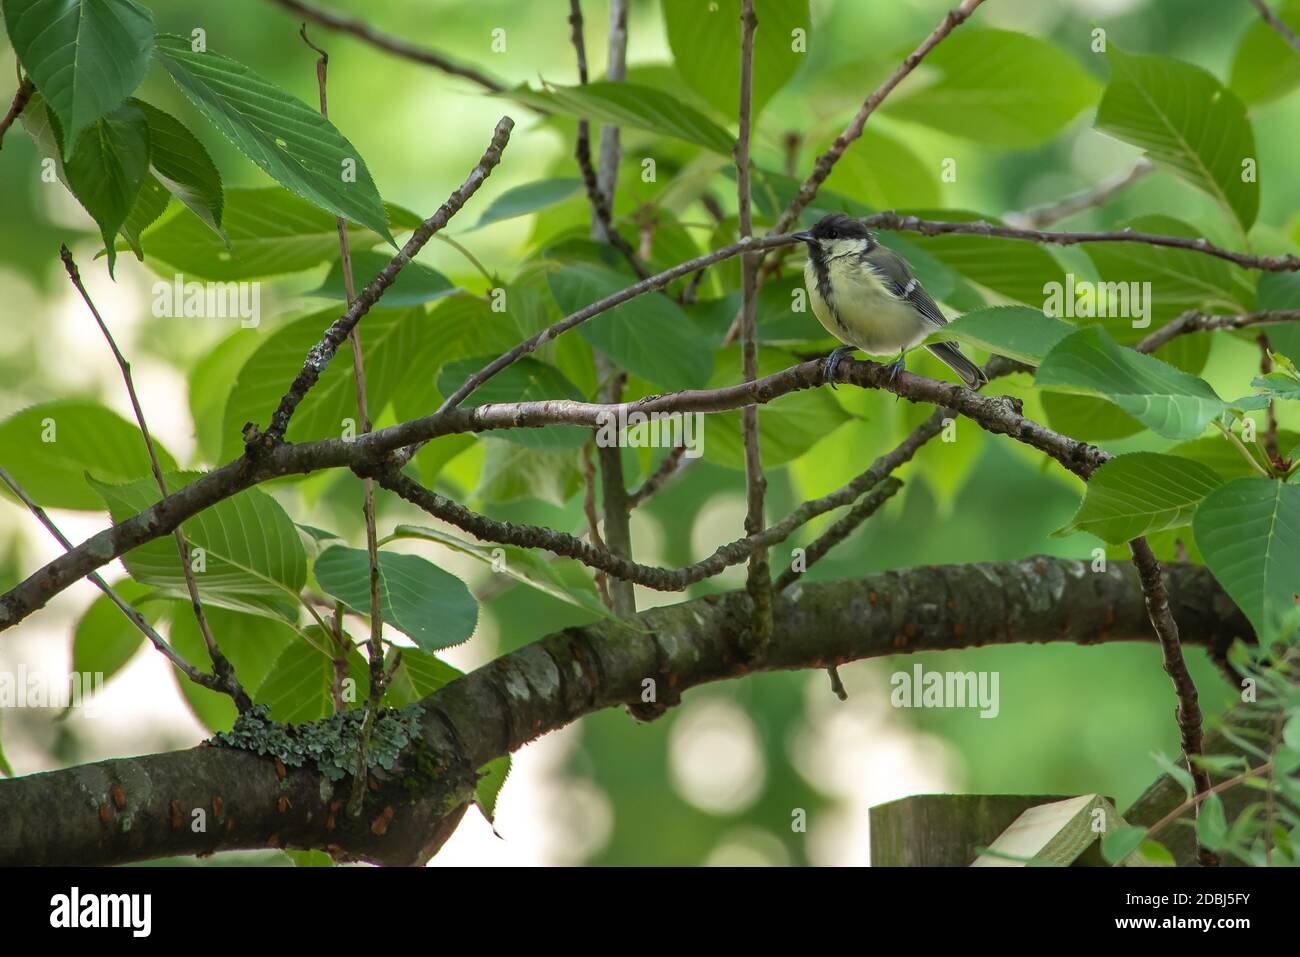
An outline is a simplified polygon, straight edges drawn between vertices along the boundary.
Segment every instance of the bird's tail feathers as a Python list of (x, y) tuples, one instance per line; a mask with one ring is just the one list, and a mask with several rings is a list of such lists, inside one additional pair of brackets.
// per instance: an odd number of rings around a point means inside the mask
[(981, 369), (961, 352), (959, 348), (953, 343), (942, 342), (930, 344), (926, 346), (929, 351), (957, 373), (968, 387), (974, 389), (978, 388), (988, 381), (987, 377)]

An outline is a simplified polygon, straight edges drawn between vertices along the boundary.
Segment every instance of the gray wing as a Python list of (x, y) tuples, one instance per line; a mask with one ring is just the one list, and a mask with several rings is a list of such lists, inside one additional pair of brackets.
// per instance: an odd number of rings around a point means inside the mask
[(944, 326), (947, 322), (937, 305), (914, 276), (905, 260), (895, 252), (878, 244), (863, 260), (870, 266), (894, 295), (910, 303), (924, 316), (937, 326)]

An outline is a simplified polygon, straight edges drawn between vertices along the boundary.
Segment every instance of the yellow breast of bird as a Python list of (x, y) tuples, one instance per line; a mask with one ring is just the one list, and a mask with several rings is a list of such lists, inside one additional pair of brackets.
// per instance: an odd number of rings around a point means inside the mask
[(896, 297), (874, 272), (852, 255), (828, 259), (829, 297), (823, 295), (814, 264), (809, 260), (805, 267), (805, 283), (814, 313), (824, 328), (839, 340), (873, 355), (894, 355), (919, 343), (930, 331), (909, 303)]

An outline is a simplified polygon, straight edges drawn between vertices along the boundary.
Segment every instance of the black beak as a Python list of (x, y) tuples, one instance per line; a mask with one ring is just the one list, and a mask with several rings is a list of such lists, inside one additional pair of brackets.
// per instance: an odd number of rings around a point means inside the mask
[(801, 241), (810, 245), (814, 244), (816, 240), (812, 233), (807, 231), (803, 231), (799, 232), (791, 233), (791, 238)]

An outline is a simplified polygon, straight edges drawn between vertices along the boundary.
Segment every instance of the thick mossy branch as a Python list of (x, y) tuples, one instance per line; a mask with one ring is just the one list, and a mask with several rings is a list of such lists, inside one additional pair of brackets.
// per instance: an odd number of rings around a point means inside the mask
[[(826, 583), (797, 582), (775, 599), (773, 637), (757, 657), (747, 658), (742, 644), (753, 612), (744, 591), (713, 595), (640, 613), (629, 625), (607, 620), (551, 634), (477, 669), (425, 698), (419, 733), (389, 770), (372, 773), (360, 818), (341, 813), (343, 793), (311, 757), (334, 753), (326, 725), (290, 730), (246, 722), (234, 735), (250, 749), (223, 746), (113, 760), (0, 782), (0, 864), (73, 864), (114, 863), (243, 848), (287, 847), (324, 849), (339, 858), (398, 864), (422, 864), (441, 846), (473, 799), (477, 768), (539, 736), (601, 709), (625, 705), (642, 720), (657, 717), (695, 686), (764, 670), (815, 668), (901, 653), (1015, 643), (1153, 641), (1154, 636), (1133, 566), (1116, 562), (1095, 573), (1086, 562), (1039, 557), (1013, 562), (921, 567)], [(1170, 607), (1182, 625), (1182, 643), (1201, 645), (1219, 660), (1235, 637), (1251, 637), (1248, 623), (1204, 567), (1173, 563), (1166, 568)], [(654, 691), (653, 701), (644, 700), (647, 680)], [(304, 758), (301, 766), (292, 766), (285, 756)]]

